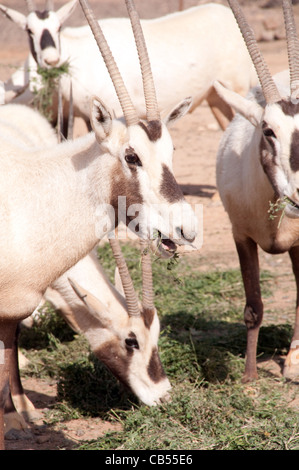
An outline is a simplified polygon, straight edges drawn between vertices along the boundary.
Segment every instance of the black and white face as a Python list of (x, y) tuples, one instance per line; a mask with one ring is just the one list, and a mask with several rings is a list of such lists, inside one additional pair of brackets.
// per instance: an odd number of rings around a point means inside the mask
[(27, 30), (29, 38), (30, 50), (32, 55), (39, 66), (43, 68), (48, 68), (58, 66), (60, 61), (60, 34), (61, 24), (56, 14), (52, 11), (48, 11), (40, 12), (36, 11), (29, 14), (27, 18)]
[[(106, 286), (100, 300), (71, 280), (72, 287), (88, 309), (84, 310), (85, 334), (96, 357), (106, 365), (117, 379), (128, 388), (145, 404), (151, 406), (159, 404), (170, 399), (171, 385), (164, 371), (159, 355), (158, 344), (160, 329), (160, 322), (155, 308), (141, 309), (139, 314), (130, 316), (123, 302), (115, 303), (116, 294), (112, 294), (115, 300), (111, 302), (111, 295), (110, 288)], [(110, 305), (109, 311), (107, 305)]]
[[(110, 203), (118, 222), (123, 221), (130, 230), (140, 237), (155, 240), (163, 256), (173, 256), (177, 245), (189, 245), (194, 242), (198, 228), (198, 222), (192, 208), (185, 200), (183, 194), (176, 181), (172, 171), (173, 145), (166, 123), (159, 121), (150, 123), (141, 121), (135, 125), (127, 127), (122, 123), (113, 119), (101, 102), (95, 98), (93, 103), (91, 121), (96, 137), (104, 152), (110, 155), (114, 164), (112, 168), (110, 182)], [(189, 107), (185, 102), (178, 104), (175, 115), (186, 112)]]
[(262, 131), (261, 150), (261, 162), (264, 170), (276, 194), (285, 204), (285, 214), (291, 217), (299, 217), (299, 104), (294, 104), (289, 100), (281, 100), (279, 102), (266, 106), (261, 126)]
[(73, 11), (77, 4), (77, 0), (71, 0), (55, 12), (46, 4), (45, 11), (31, 10), (26, 17), (21, 13), (0, 4), (0, 10), (12, 21), (28, 33), (31, 53), (38, 65), (43, 68), (59, 67), (61, 61), (60, 38), (60, 31), (62, 26)]

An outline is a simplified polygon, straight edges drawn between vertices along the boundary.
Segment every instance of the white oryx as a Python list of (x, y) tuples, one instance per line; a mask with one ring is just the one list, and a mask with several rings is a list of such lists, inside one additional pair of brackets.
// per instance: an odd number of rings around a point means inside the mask
[[(167, 15), (156, 19), (142, 20), (142, 25), (152, 63), (152, 67), (160, 110), (168, 110), (179, 100), (189, 96), (193, 98), (192, 110), (206, 100), (222, 128), (226, 127), (227, 123), (233, 116), (232, 111), (215, 91), (213, 84), (216, 79), (227, 87), (244, 95), (256, 82), (256, 75), (246, 48), (240, 41), (241, 36), (230, 9), (222, 5), (210, 3)], [(100, 96), (113, 110), (118, 118), (123, 113), (116, 97), (103, 61), (98, 61), (96, 45), (87, 26), (80, 27), (67, 27), (60, 32), (59, 64), (69, 61), (70, 75), (62, 75), (61, 80), (62, 91), (65, 102), (69, 100), (70, 76), (72, 80), (75, 113), (89, 122), (89, 103), (91, 95)], [(26, 63), (5, 83), (6, 103), (13, 93), (17, 94), (30, 83), (30, 88), (18, 98), (19, 102), (30, 102), (30, 91), (36, 87), (37, 75), (35, 58), (40, 66), (48, 67), (46, 55), (55, 55), (54, 45), (57, 41), (57, 20), (53, 11), (49, 11), (49, 17), (36, 13), (31, 1), (31, 9), (29, 15), (18, 20), (20, 13), (16, 14), (6, 7), (0, 7), (10, 19), (22, 25), (26, 25), (30, 19), (36, 25), (36, 34), (30, 26), (29, 37), (37, 37), (34, 41), (30, 38), (31, 52)], [(140, 116), (145, 116), (145, 110), (141, 77), (137, 69), (138, 57), (133, 44), (130, 23), (127, 18), (110, 18), (99, 21), (106, 37)], [(67, 12), (72, 11), (74, 1), (63, 6)], [(44, 27), (47, 32), (47, 41), (40, 41)], [(53, 33), (50, 25), (53, 21)]]
[[(217, 84), (217, 90), (221, 95), (238, 113), (223, 135), (218, 154), (217, 167), (217, 182), (221, 198), (232, 223), (232, 230), (240, 262), (246, 297), (244, 316), (247, 332), (247, 352), (244, 382), (257, 378), (256, 353), (259, 329), (262, 322), (263, 312), (259, 276), (258, 246), (265, 251), (273, 254), (289, 252), (293, 267), (298, 291), (299, 287), (299, 121), (299, 71), (298, 62), (299, 46), (291, 4), (290, 0), (283, 0), (290, 73), (290, 85), (285, 87), (285, 78), (281, 81), (280, 75), (274, 80), (269, 72), (250, 28), (237, 1), (229, 0), (238, 22), (259, 77), (261, 87), (254, 88), (246, 99)], [(295, 327), (291, 346), (284, 367), (284, 376), (290, 378), (299, 377), (299, 293), (298, 295)]]
[[(79, 0), (103, 56), (122, 106), (125, 121), (113, 119), (107, 107), (97, 98), (92, 99), (91, 120), (94, 132), (75, 140), (31, 152), (18, 146), (14, 149), (0, 151), (0, 196), (1, 200), (0, 251), (0, 345), (3, 359), (0, 363), (0, 447), (4, 447), (3, 432), (3, 413), (7, 396), (11, 354), (17, 324), (32, 313), (39, 304), (45, 291), (54, 281), (88, 254), (103, 236), (110, 233), (121, 219), (142, 238), (151, 238), (155, 231), (165, 244), (162, 236), (168, 236), (171, 245), (192, 243), (197, 231), (197, 222), (190, 205), (186, 203), (172, 173), (173, 144), (166, 125), (188, 110), (191, 100), (186, 100), (178, 105), (163, 123), (160, 117), (150, 65), (139, 19), (131, 0), (126, 1), (140, 57), (148, 119), (140, 121), (104, 36), (86, 1)], [(132, 309), (131, 315), (140, 315), (140, 311)]]
[[(117, 263), (118, 271), (121, 275), (115, 287), (109, 281), (94, 252), (90, 253), (47, 288), (43, 298), (56, 308), (75, 331), (84, 335), (96, 357), (104, 363), (124, 385), (131, 389), (142, 402), (148, 405), (154, 405), (166, 400), (171, 387), (161, 364), (158, 353), (159, 321), (153, 300), (153, 291), (149, 249), (145, 250), (146, 242), (142, 244), (142, 268), (143, 302), (139, 305), (125, 261), (119, 249), (118, 240), (110, 240)], [(51, 125), (38, 112), (23, 105), (9, 104), (0, 107), (0, 147), (6, 151), (20, 147), (34, 153), (36, 149), (56, 145), (57, 137)], [(22, 416), (27, 420), (35, 419), (37, 411), (24, 393), (19, 374), (17, 355), (17, 337), (14, 345), (12, 365), (10, 375), (10, 384), (11, 396), (6, 403), (5, 426), (6, 432), (12, 428), (25, 426)], [(131, 316), (126, 305), (130, 302), (135, 305), (135, 311), (140, 310), (140, 314)], [(69, 278), (75, 288), (77, 295), (70, 284)], [(84, 291), (83, 302), (80, 297)]]
[[(171, 386), (162, 366), (158, 351), (158, 343), (160, 328), (159, 319), (154, 305), (150, 255), (146, 242), (143, 242), (141, 251), (143, 298), (142, 305), (139, 304), (126, 263), (117, 240), (110, 240), (117, 265), (121, 283), (117, 288), (109, 281), (94, 252), (85, 257), (50, 286), (44, 294), (44, 299), (52, 303), (59, 311), (74, 331), (84, 335), (96, 357), (108, 367), (118, 380), (131, 390), (146, 405), (153, 406), (168, 400)], [(10, 388), (11, 394), (6, 401), (5, 412), (5, 433), (12, 428), (23, 429), (26, 425), (24, 421), (34, 420), (39, 414), (24, 392), (19, 374), (17, 340), (17, 336), (14, 345), (10, 374)]]

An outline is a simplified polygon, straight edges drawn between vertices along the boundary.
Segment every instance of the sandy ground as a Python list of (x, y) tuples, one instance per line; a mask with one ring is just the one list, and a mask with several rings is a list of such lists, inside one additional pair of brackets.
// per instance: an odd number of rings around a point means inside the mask
[[(187, 116), (171, 129), (175, 148), (174, 165), (174, 172), (178, 181), (181, 185), (188, 201), (193, 204), (203, 204), (203, 244), (198, 256), (200, 261), (198, 269), (207, 270), (238, 267), (238, 262), (227, 215), (224, 211), (216, 189), (215, 176), (215, 162), (217, 149), (222, 133), (207, 106), (203, 105), (195, 110), (193, 114)], [(77, 420), (57, 427), (50, 432), (39, 427), (24, 441), (13, 439), (6, 442), (9, 449), (44, 449), (69, 448), (81, 441), (98, 437), (113, 425), (95, 420)], [(272, 73), (275, 73), (287, 67), (287, 57), (283, 33), (281, 12), (277, 8), (261, 9), (257, 6), (268, 2), (264, 1), (257, 2), (248, 1), (240, 3), (245, 3), (246, 11), (259, 32), (260, 37), (268, 40), (259, 43)], [(267, 299), (272, 312), (270, 316), (265, 315), (265, 323), (279, 320), (283, 321), (292, 310), (295, 299), (295, 292), (288, 255), (271, 256), (261, 252), (261, 267), (280, 275), (277, 284), (277, 289), (272, 299)], [(26, 34), (1, 16), (0, 21), (0, 79), (5, 80), (14, 69), (10, 67), (19, 65), (28, 52)], [(56, 385), (30, 379), (23, 382), (37, 408), (42, 408), (55, 399)], [(141, 17), (153, 17), (177, 10), (179, 0), (154, 0), (148, 1), (136, 0), (136, 4), (139, 9)], [(125, 15), (124, 2), (116, 0), (89, 1), (94, 7), (98, 17)], [(6, 5), (24, 12), (24, 0), (2, 0)], [(84, 20), (78, 7), (69, 24), (83, 24)], [(185, 0), (185, 8), (199, 3)], [(56, 1), (55, 8), (64, 2)], [(43, 5), (43, 1), (37, 1), (37, 5)], [(275, 309), (277, 317), (272, 313)], [(295, 13), (299, 13), (298, 6)]]

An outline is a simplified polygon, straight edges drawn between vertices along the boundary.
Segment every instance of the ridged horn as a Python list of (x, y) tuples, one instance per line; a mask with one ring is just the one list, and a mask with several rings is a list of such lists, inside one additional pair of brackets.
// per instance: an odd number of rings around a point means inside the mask
[(29, 12), (31, 12), (36, 11), (36, 7), (33, 1), (34, 0), (26, 0), (27, 7)]
[(69, 102), (68, 119), (67, 136), (67, 140), (73, 140), (74, 134), (74, 111), (73, 96), (73, 92), (72, 81), (70, 78), (70, 93)]
[(138, 53), (142, 76), (146, 108), (147, 121), (160, 120), (160, 116), (156, 94), (155, 86), (153, 78), (152, 71), (145, 40), (138, 13), (133, 0), (126, 0), (126, 4), (135, 40)]
[(248, 24), (237, 0), (227, 0), (232, 10), (240, 29), (252, 61), (257, 73), (267, 104), (275, 103), (281, 99), (278, 90), (265, 61), (260, 51), (252, 29)]
[(79, 0), (83, 11), (91, 29), (98, 46), (111, 78), (120, 103), (126, 122), (128, 126), (137, 124), (139, 121), (138, 116), (131, 100), (111, 51), (100, 26), (86, 0)]
[(52, 0), (46, 0), (46, 4), (45, 7), (46, 11), (53, 11), (54, 9), (54, 5)]
[(125, 295), (128, 311), (128, 316), (140, 316), (141, 314), (139, 307), (138, 300), (136, 294), (130, 274), (118, 240), (116, 239), (109, 239), (110, 244), (119, 272)]
[(143, 309), (152, 310), (155, 308), (154, 303), (154, 296), (152, 274), (152, 268), (151, 257), (149, 247), (149, 241), (142, 239), (140, 239), (142, 267), (142, 303)]
[(296, 27), (293, 11), (292, 5), (291, 1), (287, 0), (283, 0), (283, 8), (285, 25), (287, 42), (288, 55), (288, 59), (290, 71), (290, 88), (291, 98), (295, 99), (299, 99), (299, 42)]

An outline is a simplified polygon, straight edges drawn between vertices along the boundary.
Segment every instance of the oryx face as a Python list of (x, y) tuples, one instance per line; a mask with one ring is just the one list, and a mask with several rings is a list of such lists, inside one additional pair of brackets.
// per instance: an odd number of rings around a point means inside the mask
[[(98, 98), (94, 98), (91, 117), (91, 124), (95, 132), (96, 137), (104, 153), (115, 157), (115, 162), (111, 169), (110, 204), (116, 226), (121, 221), (128, 226), (129, 230), (141, 238), (153, 240), (160, 254), (166, 257), (173, 256), (177, 245), (190, 245), (196, 237), (198, 228), (198, 221), (191, 207), (185, 200), (182, 192), (176, 181), (172, 171), (173, 143), (166, 125), (183, 115), (189, 108), (191, 100), (183, 100), (170, 114), (165, 121), (150, 122), (140, 121), (136, 124), (127, 127), (120, 121), (112, 119), (112, 115)], [(99, 217), (100, 226), (103, 218)]]
[(270, 105), (266, 106), (265, 111), (261, 125), (262, 130), (261, 151), (261, 162), (264, 170), (275, 192), (276, 196), (286, 203), (285, 210), (285, 214), (291, 217), (299, 217), (299, 104), (294, 104), (289, 100), (282, 100)]
[(290, 78), (288, 98), (281, 94), (278, 86), (272, 77), (260, 51), (252, 30), (248, 24), (237, 0), (228, 0), (239, 26), (257, 72), (265, 102), (265, 108), (256, 100), (247, 99), (226, 90), (217, 83), (216, 88), (221, 96), (257, 128), (261, 130), (261, 139), (259, 143), (261, 164), (274, 190), (275, 197), (281, 199), (285, 206), (285, 214), (291, 217), (299, 217), (299, 152), (298, 148), (299, 136), (299, 43), (291, 0), (282, 0), (288, 51)]
[(42, 12), (31, 12), (27, 18), (27, 30), (29, 38), (30, 48), (31, 53), (39, 66), (43, 68), (49, 68), (58, 65), (60, 60), (60, 39), (59, 35), (61, 27), (60, 21), (54, 12), (46, 10)]
[(32, 0), (26, 0), (28, 8), (28, 15), (26, 16), (21, 13), (14, 10), (3, 5), (0, 5), (0, 10), (11, 20), (28, 33), (31, 53), (38, 65), (43, 68), (48, 68), (58, 66), (61, 60), (60, 41), (60, 31), (63, 24), (71, 14), (77, 4), (77, 0), (72, 0), (63, 6), (55, 12), (53, 10), (52, 1), (47, 0), (43, 11), (39, 11)]

